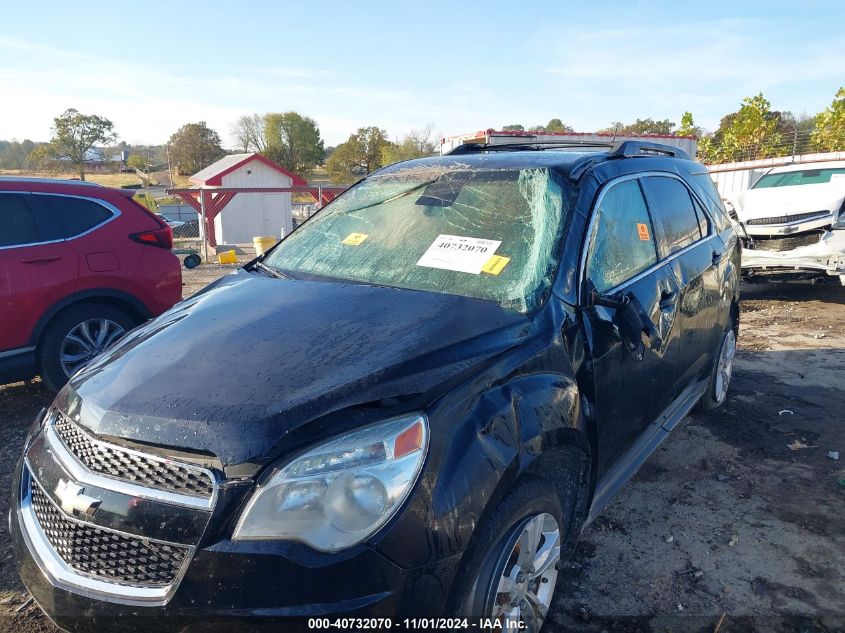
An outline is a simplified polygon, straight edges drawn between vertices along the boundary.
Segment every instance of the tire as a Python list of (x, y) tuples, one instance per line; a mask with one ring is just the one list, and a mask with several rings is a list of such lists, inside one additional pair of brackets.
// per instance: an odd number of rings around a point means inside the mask
[(192, 269), (198, 267), (201, 263), (201, 257), (197, 254), (189, 254), (184, 258), (183, 262), (186, 269)]
[[(51, 391), (58, 391), (68, 380), (71, 375), (80, 369), (136, 325), (135, 321), (126, 313), (114, 307), (98, 303), (85, 303), (66, 308), (51, 321), (42, 335), (37, 350), (38, 369), (44, 383)], [(66, 362), (62, 361), (63, 352), (66, 359), (75, 358), (81, 354), (85, 355), (86, 350), (69, 339), (71, 335), (84, 342), (89, 342), (86, 337), (79, 335), (80, 329), (87, 322), (109, 322), (101, 341), (99, 335), (102, 331), (97, 324), (89, 323), (88, 332), (94, 345), (90, 346), (91, 355), (81, 359)], [(66, 369), (71, 370), (69, 375)]]
[[(732, 365), (736, 350), (736, 328), (732, 318), (729, 326), (722, 335), (718, 353), (713, 366), (706, 391), (699, 400), (698, 407), (700, 411), (711, 411), (723, 405), (726, 401), (732, 373)], [(723, 358), (726, 354), (730, 356), (727, 359)]]
[[(519, 599), (519, 590), (509, 596), (496, 591), (505, 581), (514, 586), (537, 587), (534, 596), (543, 595), (546, 609), (551, 604), (558, 573), (562, 537), (564, 533), (560, 501), (553, 487), (542, 479), (532, 478), (521, 482), (505, 495), (493, 511), (477, 529), (473, 544), (462, 559), (450, 602), (450, 613), (460, 617), (479, 618), (506, 617), (514, 611), (505, 610), (504, 616), (498, 615), (509, 598)], [(545, 573), (535, 576), (531, 568), (520, 564), (521, 560), (514, 549), (517, 542), (523, 547), (522, 535), (532, 521), (539, 521), (544, 531), (552, 520), (557, 526), (557, 554), (554, 554), (553, 538), (541, 537), (539, 551), (549, 546), (550, 556), (540, 567), (548, 567)], [(537, 618), (525, 617), (526, 627), (512, 630), (539, 631), (547, 612), (543, 610)], [(511, 583), (514, 578), (520, 582)], [(524, 574), (520, 580), (520, 570)]]

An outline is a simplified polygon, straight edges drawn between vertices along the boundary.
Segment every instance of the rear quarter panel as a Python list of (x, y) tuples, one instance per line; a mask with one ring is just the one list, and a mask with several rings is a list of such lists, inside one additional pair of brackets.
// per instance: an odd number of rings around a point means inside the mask
[(78, 287), (80, 291), (112, 288), (133, 295), (145, 305), (152, 316), (160, 314), (181, 299), (181, 271), (178, 258), (169, 250), (160, 247), (140, 244), (128, 237), (135, 233), (159, 228), (159, 224), (145, 211), (117, 191), (102, 198), (119, 209), (121, 213), (118, 217), (91, 233), (68, 241), (78, 254), (80, 275)]

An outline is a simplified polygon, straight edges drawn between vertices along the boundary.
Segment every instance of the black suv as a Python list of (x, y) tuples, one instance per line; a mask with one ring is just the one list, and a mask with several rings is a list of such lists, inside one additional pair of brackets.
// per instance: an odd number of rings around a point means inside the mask
[[(561, 558), (605, 504), (697, 403), (707, 410), (725, 401), (736, 346), (740, 245), (705, 169), (672, 147), (629, 141), (602, 151), (582, 152), (563, 145), (462, 146), (450, 155), (394, 164), (358, 183), (265, 254), (134, 331), (69, 382), (31, 430), (16, 482), (11, 522), (21, 577), (39, 605), (66, 629), (230, 630), (305, 620), (313, 628), (333, 625), (337, 615), (382, 618), (414, 628), (413, 616), (488, 617), (505, 626), (539, 630), (552, 600)], [(383, 620), (341, 620), (376, 627)]]

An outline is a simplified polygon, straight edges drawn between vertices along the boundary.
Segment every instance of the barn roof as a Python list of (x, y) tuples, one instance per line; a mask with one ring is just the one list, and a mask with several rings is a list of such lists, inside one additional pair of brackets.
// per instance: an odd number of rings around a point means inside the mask
[(294, 186), (302, 186), (307, 185), (306, 181), (295, 174), (281, 167), (269, 159), (258, 153), (229, 154), (193, 175), (189, 179), (196, 184), (211, 186), (222, 186), (222, 177), (245, 165), (250, 162), (257, 160), (291, 179)]

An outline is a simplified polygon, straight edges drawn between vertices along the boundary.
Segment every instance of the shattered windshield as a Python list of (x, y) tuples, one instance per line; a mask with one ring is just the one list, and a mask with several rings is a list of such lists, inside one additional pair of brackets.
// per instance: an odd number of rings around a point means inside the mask
[(556, 265), (554, 251), (572, 200), (570, 186), (554, 172), (545, 168), (513, 169), (479, 169), (430, 163), (413, 165), (373, 175), (340, 197), (281, 243), (262, 263), (283, 272), (309, 274), (378, 285), (459, 295), (494, 301), (507, 308), (527, 313), (538, 307), (550, 285)]

